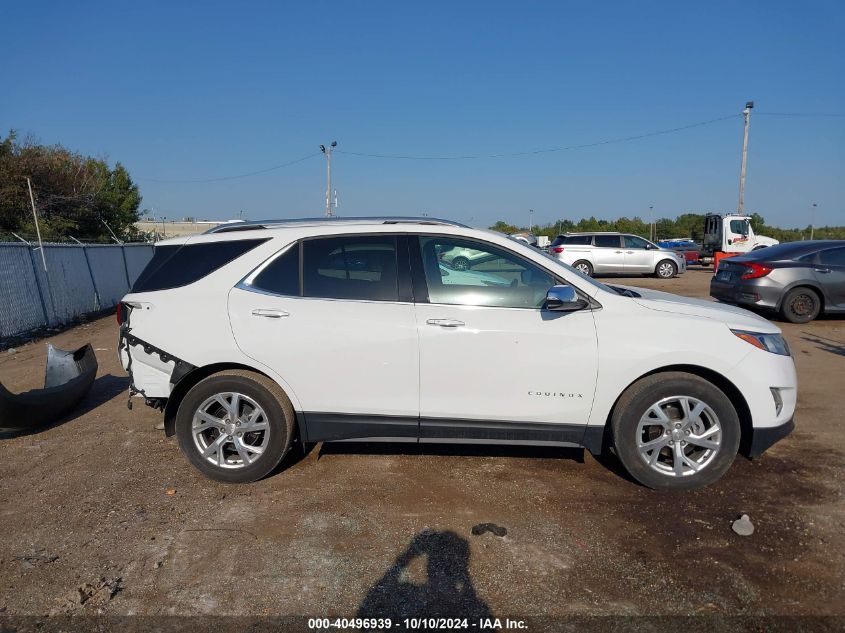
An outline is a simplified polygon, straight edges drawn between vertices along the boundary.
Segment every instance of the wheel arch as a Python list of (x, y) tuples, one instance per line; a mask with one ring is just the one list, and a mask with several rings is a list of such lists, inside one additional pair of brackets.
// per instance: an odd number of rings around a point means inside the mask
[(753, 428), (751, 413), (747, 402), (741, 391), (727, 378), (719, 372), (702, 366), (683, 364), (675, 364), (656, 368), (645, 373), (630, 382), (619, 392), (609, 412), (603, 428), (601, 447), (602, 451), (611, 444), (611, 420), (621, 397), (633, 385), (644, 378), (660, 373), (671, 372), (683, 372), (695, 375), (710, 382), (724, 392), (735, 406), (740, 423), (740, 453), (747, 456), (750, 450)]
[[(295, 402), (288, 390), (274, 378), (266, 373), (254, 367), (243, 364), (231, 362), (211, 364), (199, 367), (186, 374), (173, 388), (165, 404), (163, 412), (164, 418), (165, 436), (170, 437), (175, 435), (175, 421), (178, 408), (188, 391), (202, 380), (217, 373), (228, 370), (242, 370), (251, 372), (265, 377), (277, 384), (285, 393), (292, 404)], [(294, 432), (294, 436), (300, 435), (300, 419), (301, 415), (294, 404), (294, 409), (296, 420)]]

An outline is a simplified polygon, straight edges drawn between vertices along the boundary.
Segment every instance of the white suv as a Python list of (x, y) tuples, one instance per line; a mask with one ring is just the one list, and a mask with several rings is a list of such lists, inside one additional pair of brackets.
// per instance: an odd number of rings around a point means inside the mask
[[(303, 443), (346, 440), (584, 446), (596, 455), (611, 445), (632, 476), (654, 488), (689, 489), (712, 483), (728, 469), (738, 451), (757, 456), (792, 430), (797, 378), (792, 358), (778, 328), (763, 318), (738, 308), (664, 293), (605, 286), (504, 235), (431, 219), (362, 218), (245, 223), (220, 227), (207, 234), (158, 242), (155, 255), (119, 308), (121, 361), (131, 377), (131, 392), (164, 411), (165, 425), (191, 463), (212, 479), (245, 483), (265, 476), (277, 466), (296, 439)], [(456, 271), (440, 258), (455, 249), (470, 249), (488, 254), (470, 270)]]
[(570, 233), (557, 236), (550, 245), (548, 251), (551, 256), (566, 264), (570, 265), (589, 276), (596, 274), (652, 274), (660, 278), (669, 279), (686, 270), (686, 261), (684, 256), (671, 250), (662, 248), (643, 238), (635, 235), (612, 232), (595, 232), (593, 233)]

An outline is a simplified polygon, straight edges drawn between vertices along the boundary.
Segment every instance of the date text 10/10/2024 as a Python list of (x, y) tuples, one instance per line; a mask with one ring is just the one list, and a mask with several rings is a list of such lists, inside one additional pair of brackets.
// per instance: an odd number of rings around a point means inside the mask
[(406, 618), (395, 621), (389, 618), (308, 618), (308, 628), (312, 630), (351, 629), (381, 631), (397, 628), (420, 630), (446, 630), (450, 629), (465, 630), (523, 630), (528, 627), (523, 620), (492, 618), (481, 618), (477, 620), (471, 620), (467, 618)]

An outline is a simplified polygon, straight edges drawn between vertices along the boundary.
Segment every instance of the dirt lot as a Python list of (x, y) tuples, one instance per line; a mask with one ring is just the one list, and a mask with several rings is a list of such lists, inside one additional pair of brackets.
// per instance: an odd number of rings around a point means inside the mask
[[(254, 485), (232, 486), (207, 481), (180, 456), (175, 441), (154, 429), (161, 416), (137, 401), (133, 411), (126, 410), (127, 381), (116, 359), (116, 324), (111, 316), (61, 333), (49, 341), (65, 349), (91, 341), (97, 352), (101, 371), (90, 396), (73, 416), (39, 433), (0, 439), (0, 614), (174, 614), (352, 616), (462, 614), (498, 617), (627, 614), (845, 615), (845, 515), (842, 496), (845, 479), (845, 431), (842, 414), (845, 392), (845, 320), (829, 318), (804, 326), (781, 323), (798, 365), (800, 392), (796, 432), (758, 460), (739, 458), (721, 482), (703, 491), (679, 494), (653, 493), (626, 478), (614, 458), (595, 459), (579, 450), (331, 445), (287, 457), (281, 471)], [(37, 386), (43, 375), (45, 344), (42, 340), (0, 355), (0, 380), (13, 389)], [(709, 272), (694, 270), (669, 282), (642, 278), (615, 281), (706, 298)], [(749, 513), (757, 531), (746, 539), (733, 534), (729, 525), (741, 512)], [(471, 527), (487, 521), (507, 529), (506, 535), (472, 534)]]

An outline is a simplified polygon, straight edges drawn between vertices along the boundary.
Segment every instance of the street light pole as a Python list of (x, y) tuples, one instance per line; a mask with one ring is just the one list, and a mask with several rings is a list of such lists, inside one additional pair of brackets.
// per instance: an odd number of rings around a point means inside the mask
[(741, 166), (738, 207), (737, 211), (740, 215), (744, 213), (744, 194), (746, 174), (748, 138), (749, 133), (750, 113), (754, 106), (754, 101), (748, 101), (743, 111), (744, 119), (744, 129), (741, 162)]
[(534, 211), (533, 209), (529, 209), (529, 222), (528, 231), (529, 235), (532, 231), (533, 223), (533, 215)]
[(654, 222), (653, 205), (651, 205), (650, 207), (649, 205), (650, 215), (650, 238), (649, 236), (650, 241), (654, 242), (654, 236), (655, 230)]
[(331, 191), (332, 193), (331, 184), (331, 158), (333, 150), (337, 145), (337, 141), (333, 141), (328, 148), (324, 145), (320, 145), (321, 152), (326, 156), (327, 162), (327, 174), (326, 197), (326, 209), (325, 213), (326, 217), (331, 217), (333, 216)]
[(810, 236), (810, 240), (814, 240), (814, 224), (817, 207), (817, 203), (812, 203), (811, 208), (811, 222), (810, 226), (811, 230)]

